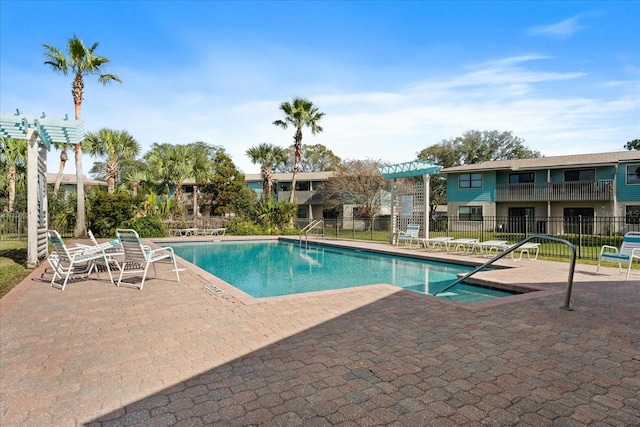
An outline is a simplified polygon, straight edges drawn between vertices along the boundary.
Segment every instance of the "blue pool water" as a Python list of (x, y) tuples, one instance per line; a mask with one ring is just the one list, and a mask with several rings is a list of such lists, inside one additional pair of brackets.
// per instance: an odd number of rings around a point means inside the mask
[[(387, 255), (369, 252), (310, 244), (308, 248), (300, 247), (297, 243), (269, 241), (251, 242), (215, 243), (171, 243), (175, 253), (181, 257), (256, 298), (276, 296), (385, 283), (422, 293), (431, 294), (456, 280), (458, 274), (472, 271), (471, 267)], [(440, 295), (445, 298), (466, 302), (475, 302), (510, 295), (504, 292), (461, 284)]]

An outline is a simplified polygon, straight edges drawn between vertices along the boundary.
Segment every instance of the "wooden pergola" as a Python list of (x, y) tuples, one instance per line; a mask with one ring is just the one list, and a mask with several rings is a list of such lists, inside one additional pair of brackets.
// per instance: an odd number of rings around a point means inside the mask
[[(390, 243), (394, 243), (394, 239), (399, 230), (406, 230), (406, 226), (410, 224), (419, 224), (421, 229), (420, 234), (427, 238), (429, 237), (429, 213), (430, 175), (439, 173), (443, 167), (420, 161), (412, 161), (380, 167), (379, 169), (384, 179), (393, 179), (391, 195), (391, 212)], [(423, 178), (421, 183), (415, 183), (400, 185), (397, 180), (403, 178), (419, 177)]]
[(0, 113), (0, 135), (4, 138), (26, 139), (28, 143), (27, 170), (27, 189), (28, 231), (27, 268), (34, 268), (47, 254), (47, 234), (48, 222), (46, 180), (46, 154), (50, 149), (52, 143), (76, 144), (84, 140), (84, 125), (82, 121), (70, 120), (66, 115), (64, 119), (48, 118), (43, 112), (40, 117), (24, 115), (18, 110), (14, 113)]

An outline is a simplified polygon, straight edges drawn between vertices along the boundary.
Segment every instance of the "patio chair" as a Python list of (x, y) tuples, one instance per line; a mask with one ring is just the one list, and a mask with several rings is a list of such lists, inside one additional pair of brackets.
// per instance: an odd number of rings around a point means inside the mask
[(618, 263), (620, 273), (622, 273), (622, 264), (628, 265), (626, 280), (629, 280), (631, 269), (634, 259), (640, 260), (640, 232), (632, 232), (625, 233), (620, 249), (607, 245), (603, 245), (598, 259), (598, 263), (596, 273), (599, 271), (601, 261), (608, 261)]
[[(172, 247), (165, 247), (152, 250), (149, 246), (143, 245), (137, 232), (131, 229), (117, 229), (116, 234), (123, 247), (124, 255), (124, 259), (120, 264), (120, 275), (116, 286), (127, 285), (137, 287), (142, 291), (149, 267), (153, 265), (155, 278), (158, 278), (155, 263), (164, 260), (170, 261), (173, 265), (177, 281), (180, 281), (175, 255)], [(143, 273), (142, 280), (139, 285), (133, 283), (123, 282), (122, 278), (124, 274), (136, 274)]]
[(405, 241), (405, 246), (407, 241), (409, 242), (409, 247), (411, 247), (413, 240), (418, 241), (420, 225), (413, 225), (409, 224), (405, 231), (398, 231), (396, 238), (396, 245), (397, 247), (401, 241)]
[(124, 254), (123, 248), (119, 239), (114, 239), (103, 243), (99, 243), (91, 230), (87, 230), (88, 237), (89, 237), (93, 245), (88, 245), (76, 243), (77, 246), (82, 246), (92, 248), (99, 248), (104, 250), (105, 254), (112, 256), (116, 255), (120, 255)]
[[(474, 247), (478, 243), (478, 239), (472, 238), (461, 238), (449, 240), (445, 242), (447, 253), (463, 251), (466, 252), (472, 252)], [(452, 246), (455, 249), (451, 250)]]
[[(537, 260), (539, 253), (540, 247), (540, 243), (533, 243), (529, 242), (520, 246), (510, 253), (513, 261), (521, 261), (524, 254), (526, 253), (528, 259), (533, 260)], [(505, 251), (516, 245), (512, 244), (505, 243), (505, 244), (495, 246), (495, 250), (501, 250)], [(517, 260), (515, 257), (515, 252), (519, 252), (519, 256)], [(533, 251), (533, 257), (530, 256)]]
[[(88, 276), (94, 269), (100, 279), (98, 268), (96, 268), (96, 261), (100, 260), (104, 261), (110, 279), (113, 284), (113, 278), (107, 256), (103, 248), (84, 245), (69, 248), (64, 242), (59, 233), (54, 230), (48, 230), (49, 241), (53, 248), (53, 252), (48, 256), (47, 260), (51, 266), (54, 273), (50, 285), (54, 287), (64, 290), (69, 279), (73, 276), (84, 278)], [(62, 283), (55, 282), (57, 278), (64, 279)]]

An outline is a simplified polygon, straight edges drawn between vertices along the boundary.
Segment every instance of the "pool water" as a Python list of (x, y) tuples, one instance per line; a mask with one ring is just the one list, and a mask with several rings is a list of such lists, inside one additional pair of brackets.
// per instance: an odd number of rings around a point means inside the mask
[[(177, 255), (256, 298), (277, 296), (386, 283), (419, 293), (430, 294), (443, 288), (456, 280), (458, 274), (470, 272), (472, 267), (388, 255), (370, 252), (317, 245), (301, 247), (296, 243), (277, 241), (210, 243), (173, 243), (164, 245), (172, 247)], [(449, 299), (469, 303), (511, 295), (505, 292), (461, 284), (438, 296)]]

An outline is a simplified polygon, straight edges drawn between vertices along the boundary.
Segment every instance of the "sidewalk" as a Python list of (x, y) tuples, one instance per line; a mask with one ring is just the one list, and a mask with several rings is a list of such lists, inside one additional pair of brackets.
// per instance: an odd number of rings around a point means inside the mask
[[(559, 310), (564, 301), (568, 264), (523, 260), (501, 275), (499, 279), (547, 290), (503, 304), (468, 307), (383, 285), (249, 302), (217, 279), (190, 265), (181, 275), (181, 281), (148, 279), (143, 290), (116, 287), (105, 281), (71, 282), (63, 292), (48, 286), (49, 275), (44, 264), (0, 301), (0, 425), (4, 426), (245, 425), (299, 426), (328, 425), (355, 426), (393, 425), (397, 426), (514, 425), (525, 426), (640, 425), (640, 280), (624, 281), (617, 269), (604, 269), (596, 276), (594, 266), (577, 266), (571, 304), (575, 311)], [(372, 243), (357, 244), (401, 252), (413, 250)], [(203, 287), (212, 283), (225, 293), (215, 294)], [(159, 267), (160, 277), (171, 276)]]

